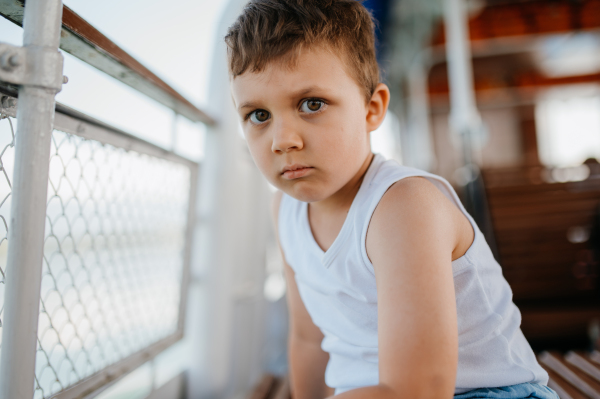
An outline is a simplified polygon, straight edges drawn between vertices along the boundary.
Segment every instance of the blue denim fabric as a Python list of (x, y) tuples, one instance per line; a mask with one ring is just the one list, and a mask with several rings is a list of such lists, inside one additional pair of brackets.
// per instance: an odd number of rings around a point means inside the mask
[(559, 399), (559, 396), (551, 389), (544, 385), (531, 383), (525, 383), (516, 385), (494, 388), (481, 388), (459, 394), (454, 396), (454, 399), (474, 399), (482, 398), (505, 399)]

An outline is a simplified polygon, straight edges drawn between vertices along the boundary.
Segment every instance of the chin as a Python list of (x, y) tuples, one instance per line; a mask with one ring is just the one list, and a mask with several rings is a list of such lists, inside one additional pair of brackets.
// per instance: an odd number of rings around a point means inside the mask
[(309, 203), (314, 202), (320, 201), (328, 197), (327, 193), (317, 189), (313, 188), (306, 187), (306, 185), (300, 184), (296, 184), (290, 187), (281, 188), (281, 190), (290, 196), (300, 201)]

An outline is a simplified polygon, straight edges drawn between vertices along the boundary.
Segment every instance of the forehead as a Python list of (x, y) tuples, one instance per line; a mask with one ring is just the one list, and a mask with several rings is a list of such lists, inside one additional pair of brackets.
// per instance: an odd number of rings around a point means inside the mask
[(231, 87), (236, 107), (240, 108), (244, 103), (271, 100), (282, 100), (316, 89), (332, 93), (339, 93), (345, 96), (355, 94), (362, 98), (361, 89), (354, 79), (349, 75), (346, 64), (333, 52), (325, 48), (314, 49), (301, 51), (291, 59), (276, 60), (267, 64), (263, 70), (256, 72), (247, 72), (231, 80)]

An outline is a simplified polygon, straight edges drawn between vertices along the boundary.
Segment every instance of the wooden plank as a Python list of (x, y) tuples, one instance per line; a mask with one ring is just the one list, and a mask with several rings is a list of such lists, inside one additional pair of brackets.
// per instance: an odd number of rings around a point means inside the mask
[[(532, 194), (571, 192), (584, 193), (587, 191), (597, 189), (600, 184), (600, 179), (596, 178), (593, 177), (586, 180), (573, 182), (562, 182), (548, 183), (544, 182), (539, 184), (534, 184), (530, 183), (524, 184), (513, 184), (509, 181), (502, 184), (490, 185), (486, 186), (488, 190), (495, 193), (508, 195), (517, 193), (524, 191)], [(498, 176), (504, 173), (502, 169), (500, 169), (495, 172)], [(483, 172), (484, 178), (490, 174), (487, 172)]]
[(496, 231), (501, 232), (505, 230), (507, 231), (529, 229), (535, 228), (540, 230), (557, 226), (565, 226), (565, 227), (586, 225), (592, 223), (593, 212), (587, 212), (585, 213), (577, 212), (572, 213), (556, 214), (548, 214), (544, 217), (532, 219), (534, 218), (518, 217), (512, 218), (498, 218), (492, 217)]
[(548, 386), (555, 391), (558, 395), (560, 399), (583, 399), (581, 398), (588, 399), (584, 396), (575, 391), (574, 390), (571, 385), (562, 381), (559, 382), (560, 377), (558, 378), (554, 377), (554, 373), (547, 371), (551, 376), (548, 382)]
[(502, 258), (502, 267), (507, 268), (509, 263), (516, 265), (514, 266), (527, 265), (538, 266), (540, 263), (544, 268), (544, 265), (561, 264), (570, 266), (578, 261), (577, 253), (581, 251), (576, 250), (572, 251), (565, 251), (564, 247), (562, 251), (553, 249), (547, 252), (534, 252), (535, 248), (530, 246), (529, 248), (529, 252), (522, 253), (518, 253), (515, 255), (508, 254), (502, 250), (499, 251)]
[[(567, 268), (563, 265), (555, 265), (551, 268), (544, 268), (543, 265), (539, 267), (532, 267), (520, 266), (511, 265), (514, 267), (510, 268), (504, 266), (503, 273), (504, 277), (514, 283), (527, 282), (534, 278), (536, 279), (538, 283), (548, 283), (561, 280), (565, 283), (573, 282), (574, 283), (581, 278), (586, 278), (592, 276), (585, 274), (581, 276), (575, 276), (569, 264)], [(583, 271), (587, 271), (586, 267)]]
[(572, 351), (570, 351), (564, 356), (564, 360), (569, 363), (576, 367), (596, 380), (600, 382), (600, 370), (580, 355)]
[[(576, 244), (559, 242), (552, 245), (544, 243), (540, 244), (524, 245), (513, 245), (509, 246), (505, 245), (499, 252), (502, 260), (502, 267), (506, 270), (509, 264), (521, 267), (528, 267), (535, 268), (539, 266), (545, 270), (551, 269), (554, 264), (565, 266), (565, 262), (574, 263), (582, 259), (579, 255), (587, 252), (586, 243)], [(561, 256), (557, 258), (549, 255), (554, 253)], [(544, 257), (537, 257), (536, 254), (548, 254)]]
[(569, 394), (568, 394), (566, 390), (558, 383), (553, 379), (551, 377), (548, 382), (548, 387), (552, 389), (558, 394), (559, 398), (560, 399), (575, 399)]
[(579, 199), (572, 195), (564, 199), (568, 201), (567, 207), (563, 202), (556, 199), (547, 203), (540, 202), (528, 206), (522, 203), (510, 204), (494, 204), (495, 213), (497, 217), (501, 218), (505, 216), (515, 216), (534, 217), (550, 213), (581, 212), (588, 214), (593, 212), (594, 209), (600, 201), (596, 194), (591, 198), (585, 198)]
[(513, 296), (515, 301), (550, 299), (582, 299), (586, 298), (591, 299), (594, 297), (594, 285), (588, 289), (582, 289), (586, 287), (581, 281), (582, 286), (579, 286), (580, 282), (574, 279), (565, 281), (555, 280), (538, 282), (534, 281), (529, 282), (525, 281), (515, 281), (510, 284), (513, 292)]
[(585, 191), (565, 190), (557, 190), (537, 192), (532, 192), (525, 187), (518, 187), (510, 192), (505, 192), (498, 190), (488, 190), (487, 193), (491, 207), (502, 206), (506, 207), (513, 205), (535, 205), (539, 203), (550, 202), (565, 199), (565, 198), (578, 200), (598, 199), (598, 195), (599, 189), (595, 187)]
[(593, 350), (588, 356), (589, 359), (597, 364), (600, 364), (600, 352), (596, 351), (598, 350)]
[(575, 366), (566, 360), (564, 356), (557, 354), (557, 358), (568, 368), (572, 371), (584, 381), (590, 385), (594, 390), (600, 394), (600, 382), (579, 368)]
[(147, 80), (184, 105), (193, 109), (206, 120), (209, 124), (213, 122), (203, 111), (199, 110), (190, 102), (161, 79), (147, 68), (118, 46), (67, 6), (63, 6), (63, 27), (110, 56), (143, 78)]
[(593, 399), (600, 399), (600, 393), (587, 381), (580, 375), (568, 367), (556, 356), (548, 352), (542, 352), (538, 357), (539, 362), (552, 370), (559, 375), (566, 381), (583, 393)]

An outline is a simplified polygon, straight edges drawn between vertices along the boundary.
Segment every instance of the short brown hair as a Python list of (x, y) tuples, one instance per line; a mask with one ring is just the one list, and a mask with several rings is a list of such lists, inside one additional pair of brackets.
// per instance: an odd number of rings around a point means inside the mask
[(278, 59), (290, 57), (288, 62), (293, 62), (299, 51), (305, 46), (323, 45), (339, 51), (339, 55), (349, 68), (349, 73), (364, 90), (368, 102), (379, 82), (379, 72), (375, 51), (374, 21), (368, 10), (357, 0), (251, 0), (236, 21), (229, 29), (225, 39), (228, 49), (229, 72), (234, 78), (247, 71), (256, 72), (263, 70), (268, 63)]

